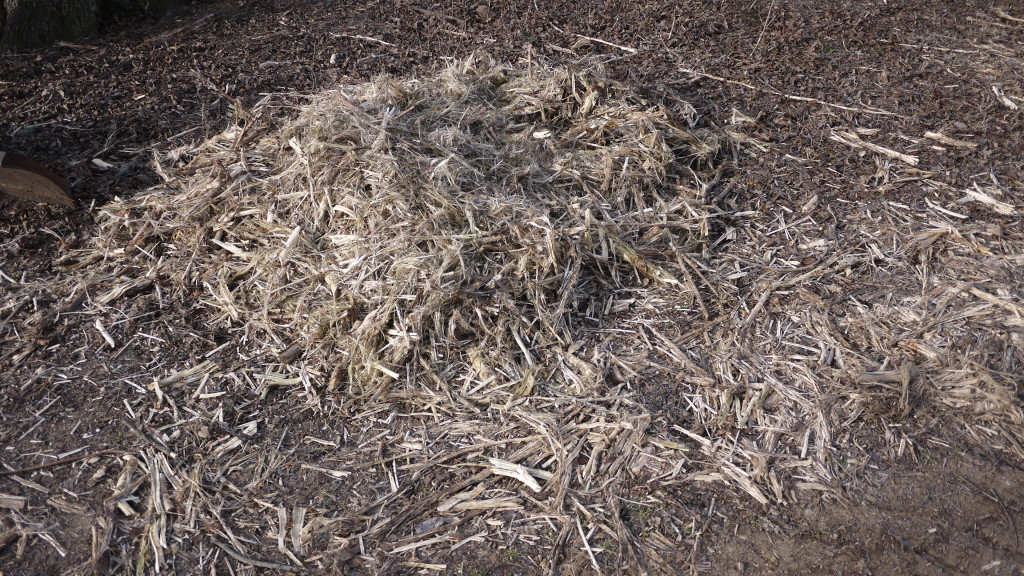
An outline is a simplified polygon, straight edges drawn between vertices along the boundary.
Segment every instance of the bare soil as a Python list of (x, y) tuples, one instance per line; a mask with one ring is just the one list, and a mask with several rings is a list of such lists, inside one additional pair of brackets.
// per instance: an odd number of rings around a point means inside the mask
[[(120, 32), (31, 52), (0, 55), (0, 149), (29, 154), (68, 177), (82, 208), (71, 210), (0, 200), (0, 575), (133, 572), (122, 553), (151, 537), (148, 524), (115, 503), (139, 486), (121, 456), (137, 453), (201, 465), (199, 454), (172, 453), (165, 443), (173, 436), (235, 436), (271, 454), (256, 470), (239, 461), (193, 482), (235, 494), (260, 485), (253, 501), (372, 516), (365, 497), (388, 482), (388, 469), (336, 479), (300, 463), (329, 468), (350, 433), (343, 401), (326, 410), (299, 410), (256, 393), (225, 396), (218, 413), (205, 413), (199, 395), (219, 393), (195, 378), (166, 379), (162, 385), (170, 401), (152, 402), (152, 382), (208, 360), (228, 369), (255, 361), (228, 331), (211, 330), (201, 318), (167, 307), (157, 292), (131, 293), (119, 319), (103, 326), (117, 345), (109, 346), (82, 304), (98, 295), (65, 282), (61, 258), (88, 240), (98, 208), (117, 196), (130, 196), (157, 182), (151, 152), (203, 140), (235, 122), (234, 103), (251, 106), (267, 93), (303, 94), (385, 73), (405, 77), (438, 69), (440, 60), (483, 50), (499, 59), (520, 60), (529, 50), (557, 61), (604, 54), (613, 77), (670, 106), (689, 102), (706, 123), (725, 127), (738, 112), (755, 120), (752, 144), (738, 151), (722, 184), (725, 207), (740, 213), (769, 205), (792, 211), (826, 214), (836, 228), (885, 202), (914, 206), (931, 201), (915, 170), (927, 170), (955, 190), (995, 181), (1009, 205), (1024, 206), (1024, 10), (1010, 3), (980, 1), (736, 2), (549, 2), (502, 0), (474, 3), (365, 2), (243, 0), (183, 11), (156, 22), (125, 22)], [(994, 430), (991, 445), (936, 414), (922, 413), (851, 431), (833, 451), (849, 455), (849, 472), (828, 488), (786, 489), (785, 504), (760, 505), (745, 492), (718, 482), (667, 482), (624, 487), (621, 520), (644, 543), (642, 561), (603, 564), (602, 571), (645, 566), (648, 573), (781, 574), (1024, 574), (1024, 461)], [(590, 573), (592, 565), (551, 561), (559, 543), (535, 524), (520, 531), (525, 537), (478, 536), (465, 525), (467, 544), (449, 552), (366, 564), (355, 541), (342, 546), (321, 534), (313, 571), (459, 574)], [(204, 537), (174, 543), (169, 568), (178, 574), (273, 571), (229, 556), (213, 525)], [(687, 407), (669, 379), (652, 379), (639, 393), (661, 427), (686, 422)], [(877, 145), (918, 156), (918, 166), (895, 168), (831, 137), (837, 126), (857, 130)], [(994, 216), (971, 205), (963, 208), (966, 225), (997, 225), (1000, 238), (1019, 240), (1024, 234), (1020, 213)], [(277, 534), (248, 534), (243, 516), (238, 531), (257, 556), (287, 563), (273, 543)], [(977, 353), (1020, 359), (1018, 323), (1012, 346)], [(931, 131), (976, 144), (965, 148), (922, 138)], [(1024, 404), (1024, 366), (1016, 362), (1016, 402)], [(263, 424), (254, 438), (239, 434), (239, 426), (257, 417)], [(152, 557), (131, 558), (146, 567)]]

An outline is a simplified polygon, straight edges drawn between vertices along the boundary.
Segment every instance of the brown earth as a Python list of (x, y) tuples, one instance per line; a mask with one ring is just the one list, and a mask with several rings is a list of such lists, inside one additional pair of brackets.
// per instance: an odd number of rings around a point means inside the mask
[[(83, 207), (72, 211), (0, 199), (0, 291), (0, 573), (7, 574), (127, 573), (131, 567), (109, 559), (145, 536), (142, 523), (113, 508), (120, 453), (146, 450), (158, 457), (182, 412), (197, 409), (172, 380), (163, 384), (182, 404), (139, 404), (137, 393), (153, 380), (208, 359), (229, 366), (251, 361), (227, 333), (212, 332), (199, 320), (163, 307), (159, 294), (141, 293), (107, 329), (118, 346), (109, 348), (81, 303), (97, 295), (57, 281), (63, 270), (53, 263), (90, 236), (97, 207), (116, 196), (131, 195), (156, 182), (151, 153), (202, 139), (231, 125), (233, 100), (251, 106), (265, 93), (307, 93), (384, 73), (406, 77), (434, 70), (441, 59), (483, 50), (501, 59), (518, 60), (529, 50), (560, 61), (605, 54), (613, 77), (678, 110), (691, 103), (706, 124), (726, 125), (736, 110), (756, 120), (755, 144), (739, 152), (724, 201), (738, 212), (769, 203), (797, 211), (816, 195), (819, 209), (830, 211), (841, 228), (844, 218), (886, 201), (910, 205), (928, 200), (911, 169), (890, 170), (855, 148), (829, 139), (834, 128), (864, 129), (875, 144), (919, 156), (918, 169), (939, 174), (946, 185), (964, 190), (980, 179), (999, 182), (1010, 205), (1024, 203), (1024, 8), (1003, 2), (697, 2), (549, 2), (494, 0), (485, 3), (341, 2), (244, 0), (177, 14), (159, 22), (125, 22), (122, 32), (42, 50), (0, 56), (0, 149), (27, 153), (68, 176)], [(835, 574), (1024, 574), (1020, 532), (1024, 519), (1024, 469), (1019, 457), (985, 445), (940, 419), (924, 417), (896, 425), (909, 447), (890, 454), (879, 430), (860, 430), (849, 438), (864, 455), (847, 485), (821, 498), (816, 491), (796, 491), (787, 505), (760, 506), (744, 494), (713, 483), (631, 487), (621, 516), (633, 532), (675, 535), (648, 554), (650, 573)], [(257, 414), (267, 424), (255, 441), (307, 462), (328, 461), (332, 451), (302, 438), (340, 439), (348, 434), (342, 415), (299, 411), (240, 397), (202, 425), (227, 432)], [(516, 540), (485, 538), (428, 562), (411, 555), (374, 568), (389, 573), (432, 572), (416, 562), (446, 565), (445, 574), (557, 573), (533, 547), (550, 545), (543, 535)], [(280, 475), (279, 495), (292, 505), (342, 509), (364, 488), (352, 479), (332, 480), (298, 467)], [(206, 566), (212, 539), (176, 543), (175, 572), (259, 571), (227, 555)], [(684, 419), (685, 408), (665, 382), (643, 389), (647, 405), (665, 426)], [(312, 566), (361, 573), (357, 549), (330, 553)], [(246, 479), (226, 468), (220, 477), (195, 480), (235, 491)], [(934, 131), (978, 144), (974, 147), (942, 146), (921, 136)], [(1023, 224), (1019, 216), (1000, 219), (1003, 235), (1020, 238)], [(143, 410), (162, 430), (139, 429), (134, 412)], [(562, 574), (592, 570), (586, 565), (563, 567)], [(1024, 380), (1017, 371), (1018, 400), (1024, 403)], [(278, 557), (276, 548), (258, 549), (261, 557)]]

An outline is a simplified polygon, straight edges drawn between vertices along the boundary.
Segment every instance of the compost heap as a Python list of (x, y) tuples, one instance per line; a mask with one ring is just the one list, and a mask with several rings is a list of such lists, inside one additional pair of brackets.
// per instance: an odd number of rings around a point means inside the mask
[[(564, 552), (578, 565), (598, 567), (595, 542), (619, 546), (619, 558), (637, 566), (640, 548), (672, 564), (663, 547), (682, 530), (654, 496), (633, 517), (620, 509), (641, 479), (663, 487), (707, 480), (735, 485), (763, 504), (789, 501), (792, 488), (837, 495), (876, 455), (915, 455), (915, 442), (901, 427), (906, 418), (958, 427), (979, 444), (1022, 455), (1021, 408), (1016, 396), (1020, 309), (1006, 299), (1019, 282), (1018, 247), (988, 241), (989, 228), (962, 227), (944, 212), (913, 213), (896, 203), (848, 213), (838, 236), (812, 212), (817, 196), (798, 213), (752, 192), (729, 214), (714, 207), (732, 188), (714, 189), (725, 171), (716, 160), (727, 143), (769, 149), (742, 132), (753, 121), (738, 113), (722, 135), (696, 126), (692, 107), (682, 122), (584, 62), (569, 70), (530, 60), (515, 68), (474, 56), (424, 80), (380, 79), (310, 96), (294, 113), (268, 98), (249, 111), (235, 105), (237, 124), (199, 146), (182, 148), (160, 157), (165, 185), (104, 208), (95, 245), (75, 255), (101, 293), (91, 301), (101, 307), (152, 285), (161, 303), (201, 312), (204, 323), (236, 344), (242, 363), (213, 374), (208, 361), (166, 378), (216, 416), (223, 392), (200, 394), (212, 382), (264, 408), (271, 401), (329, 418), (338, 440), (310, 440), (332, 448), (321, 463), (293, 462), (305, 473), (325, 473), (352, 501), (311, 500), (292, 511), (296, 530), (331, 531), (328, 549), (381, 559), (465, 542), (456, 528), (482, 515), (487, 523), (471, 530), (505, 530), (511, 540), (535, 542), (549, 528), (560, 533), (549, 551), (552, 566)], [(285, 484), (279, 447), (244, 444), (233, 432), (214, 439), (180, 435), (203, 459), (198, 471), (171, 470), (174, 500), (190, 507), (195, 486), (182, 480), (197, 472), (210, 479), (262, 469), (248, 488)], [(218, 511), (230, 507), (257, 542), (283, 521), (237, 491), (203, 495), (206, 520), (232, 531)], [(961, 193), (935, 183), (933, 194), (955, 208)], [(194, 515), (173, 525), (180, 534), (206, 531)], [(652, 427), (652, 397), (665, 420)], [(245, 433), (266, 425), (255, 420), (238, 426)], [(990, 279), (984, 289), (970, 284), (981, 274)], [(856, 435), (879, 444), (865, 450)], [(661, 528), (643, 524), (653, 513)], [(524, 513), (512, 526), (508, 511)]]
[(480, 58), (458, 63), (433, 80), (400, 82), (386, 79), (319, 94), (294, 119), (277, 128), (246, 113), (246, 124), (227, 130), (201, 147), (184, 167), (171, 171), (166, 187), (112, 207), (104, 236), (117, 253), (140, 258), (147, 278), (167, 277), (181, 298), (199, 296), (214, 325), (247, 326), (247, 337), (266, 350), (301, 357), (307, 367), (323, 375), (322, 386), (362, 398), (420, 389), (501, 405), (528, 395), (599, 396), (606, 385), (600, 363), (580, 358), (579, 327), (597, 327), (610, 309), (616, 292), (630, 286), (679, 284), (665, 264), (676, 265), (678, 251), (699, 249), (706, 236), (709, 216), (696, 194), (695, 174), (706, 171), (718, 147), (714, 140), (676, 127), (662, 108), (649, 104), (619, 85), (568, 71), (537, 66), (520, 72)]
[[(632, 388), (639, 373), (613, 363), (615, 350), (636, 337), (616, 338), (607, 322), (632, 310), (685, 315), (697, 292), (683, 268), (704, 250), (713, 211), (704, 197), (702, 179), (711, 180), (720, 140), (707, 131), (673, 120), (666, 111), (583, 64), (573, 71), (532, 62), (518, 69), (473, 56), (426, 80), (380, 79), (314, 95), (294, 114), (270, 114), (269, 99), (250, 110), (235, 109), (239, 123), (196, 148), (177, 150), (161, 159), (166, 185), (105, 207), (96, 247), (82, 264), (97, 262), (110, 289), (95, 300), (101, 305), (155, 284), (163, 300), (205, 313), (210, 328), (232, 333), (256, 368), (247, 375), (271, 387), (302, 383), (289, 389), (319, 407), (324, 396), (343, 406), (362, 463), (378, 458), (378, 445), (412, 446), (411, 436), (426, 434), (434, 439), (398, 462), (413, 475), (389, 474), (393, 489), (374, 504), (377, 519), (357, 535), (368, 550), (431, 510), (461, 517), (539, 505), (541, 513), (575, 516), (591, 491), (603, 502), (640, 455), (651, 418)], [(215, 458), (229, 459), (239, 442), (227, 437), (228, 444), (211, 446)], [(415, 505), (408, 500), (409, 489), (427, 481), (429, 490)], [(508, 497), (509, 485), (543, 500)], [(503, 497), (487, 497), (492, 486), (502, 486)]]

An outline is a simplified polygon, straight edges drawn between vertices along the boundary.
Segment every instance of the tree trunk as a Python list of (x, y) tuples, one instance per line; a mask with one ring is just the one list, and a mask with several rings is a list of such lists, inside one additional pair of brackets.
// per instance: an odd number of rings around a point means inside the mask
[(59, 40), (70, 40), (96, 33), (98, 24), (96, 0), (3, 0), (6, 14), (0, 41), (0, 50), (21, 49), (47, 44)]
[(0, 52), (15, 49), (24, 49), (46, 45), (61, 40), (73, 40), (95, 34), (100, 31), (100, 26), (141, 16), (154, 17), (162, 15), (170, 6), (184, 3), (179, 0), (0, 0)]

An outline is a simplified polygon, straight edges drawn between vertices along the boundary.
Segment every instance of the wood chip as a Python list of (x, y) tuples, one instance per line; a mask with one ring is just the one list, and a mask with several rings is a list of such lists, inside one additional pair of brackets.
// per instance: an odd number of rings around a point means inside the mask
[(1018, 318), (1024, 315), (1024, 307), (1000, 298), (976, 287), (972, 287), (967, 290), (973, 295), (980, 299), (1005, 309), (1016, 315)]
[(28, 499), (25, 497), (14, 495), (4, 494), (0, 494), (0, 508), (4, 508), (14, 510), (23, 510), (27, 504)]
[(1015, 111), (1019, 110), (1019, 106), (1012, 100), (1006, 95), (1002, 87), (998, 86), (992, 86), (993, 92), (998, 100), (1004, 105), (1011, 110)]
[(490, 458), (491, 468), (491, 472), (497, 475), (510, 477), (518, 480), (535, 492), (541, 492), (542, 488), (537, 481), (524, 466), (494, 458)]
[(975, 149), (978, 145), (975, 143), (950, 137), (936, 132), (929, 131), (924, 134), (925, 137), (942, 143), (951, 146), (960, 148)]
[(450, 541), (452, 539), (447, 536), (441, 536), (420, 541), (395, 548), (390, 551), (391, 554), (398, 554), (416, 549), (433, 545), (438, 543)]
[(970, 200), (976, 201), (984, 205), (988, 208), (1000, 214), (1011, 216), (1017, 214), (1017, 210), (1014, 206), (996, 199), (992, 196), (981, 189), (976, 182), (973, 187), (966, 189), (965, 192)]
[(833, 140), (847, 145), (852, 147), (871, 151), (905, 163), (911, 166), (916, 166), (919, 162), (919, 158), (915, 156), (902, 153), (862, 140), (860, 136), (854, 132), (842, 131), (833, 131), (829, 138)]

